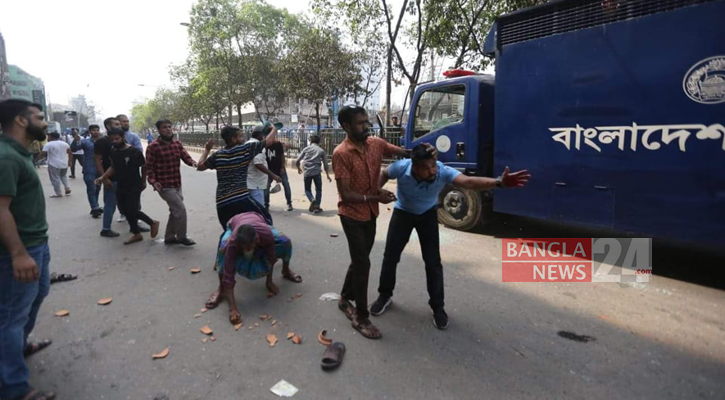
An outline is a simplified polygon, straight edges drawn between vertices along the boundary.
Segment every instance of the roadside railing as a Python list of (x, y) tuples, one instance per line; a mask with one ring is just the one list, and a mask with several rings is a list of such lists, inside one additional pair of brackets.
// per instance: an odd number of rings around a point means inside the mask
[[(296, 158), (299, 154), (301, 150), (308, 146), (310, 137), (317, 134), (317, 131), (313, 129), (286, 129), (284, 128), (278, 131), (278, 137), (281, 142), (285, 144), (286, 154), (287, 158)], [(177, 133), (179, 139), (186, 147), (198, 147), (203, 148), (207, 141), (212, 138), (215, 142), (215, 148), (220, 148), (225, 145), (218, 131), (211, 131), (209, 132), (181, 132)], [(346, 137), (346, 133), (341, 129), (331, 129), (327, 128), (320, 131), (320, 145), (326, 152), (330, 160), (334, 150)], [(390, 127), (382, 130), (375, 128), (370, 131), (371, 136), (381, 137), (390, 143), (395, 145), (400, 146), (402, 142), (403, 134), (399, 128)], [(384, 160), (387, 163), (393, 162), (395, 158)]]

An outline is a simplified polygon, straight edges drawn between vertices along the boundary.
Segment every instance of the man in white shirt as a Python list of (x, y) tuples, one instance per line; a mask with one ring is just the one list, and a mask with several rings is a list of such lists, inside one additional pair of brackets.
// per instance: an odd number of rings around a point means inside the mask
[(69, 195), (71, 192), (66, 174), (68, 169), (72, 164), (72, 153), (69, 145), (64, 141), (60, 140), (60, 133), (54, 132), (49, 135), (49, 139), (47, 143), (43, 148), (39, 158), (40, 159), (47, 157), (48, 161), (48, 168), (49, 176), (55, 192), (55, 194), (50, 196), (52, 198), (58, 198), (63, 196), (61, 192), (61, 181), (65, 189), (65, 194)]
[[(263, 208), (265, 204), (265, 193), (267, 190), (268, 178), (271, 178), (280, 183), (282, 179), (277, 175), (271, 172), (268, 168), (266, 157), (266, 149), (255, 156), (248, 170), (247, 181), (247, 186), (251, 198), (258, 202)], [(263, 131), (263, 126), (256, 126), (253, 131), (251, 141), (260, 141), (264, 140)]]

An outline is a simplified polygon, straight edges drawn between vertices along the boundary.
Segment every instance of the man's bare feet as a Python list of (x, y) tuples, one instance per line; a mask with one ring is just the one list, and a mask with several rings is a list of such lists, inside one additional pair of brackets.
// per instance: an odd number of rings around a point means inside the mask
[(205, 304), (206, 309), (212, 309), (217, 307), (221, 302), (224, 298), (224, 296), (221, 292), (221, 288), (219, 288), (213, 293), (212, 293)]
[(242, 322), (242, 319), (240, 314), (238, 310), (234, 309), (233, 309), (231, 310), (230, 311), (229, 320), (232, 325), (234, 325), (238, 324)]
[(284, 268), (283, 266), (282, 272), (282, 276), (285, 280), (286, 279), (295, 283), (299, 283), (302, 282), (302, 276), (298, 275), (291, 271), (292, 270), (288, 267)]
[(266, 286), (268, 290), (268, 292), (273, 294), (274, 295), (278, 295), (279, 293), (279, 289), (276, 285), (272, 280), (268, 279), (266, 283)]

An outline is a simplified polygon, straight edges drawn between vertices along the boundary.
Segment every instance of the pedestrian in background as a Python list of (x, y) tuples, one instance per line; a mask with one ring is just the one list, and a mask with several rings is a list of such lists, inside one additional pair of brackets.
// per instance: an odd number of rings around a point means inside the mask
[[(332, 182), (329, 173), (329, 167), (325, 150), (319, 145), (320, 141), (320, 137), (314, 134), (310, 139), (310, 145), (305, 148), (299, 155), (296, 161), (299, 175), (304, 172), (304, 183), (305, 193), (310, 203), (309, 211), (316, 214), (323, 211), (320, 207), (322, 196), (322, 188), (321, 167), (324, 166), (324, 170), (326, 174), (328, 182)], [(316, 193), (313, 198), (311, 187), (314, 181)]]
[(72, 193), (68, 183), (67, 172), (73, 161), (72, 154), (70, 147), (65, 141), (60, 140), (60, 134), (57, 132), (52, 132), (49, 137), (49, 140), (43, 148), (39, 157), (48, 159), (48, 173), (55, 193), (49, 197), (54, 198), (58, 198), (63, 196), (61, 189), (61, 182), (65, 190), (65, 195)]
[(94, 181), (98, 176), (94, 158), (95, 150), (95, 144), (100, 136), (100, 127), (94, 124), (88, 126), (89, 137), (83, 139), (79, 142), (74, 142), (71, 146), (71, 150), (81, 149), (83, 151), (84, 163), (83, 171), (84, 181), (87, 191), (87, 197), (91, 209), (90, 214), (93, 218), (98, 218), (103, 214), (103, 210), (99, 206), (98, 202), (100, 190), (100, 186), (95, 184)]
[(182, 244), (186, 246), (191, 246), (197, 243), (187, 236), (187, 214), (184, 202), (180, 169), (180, 161), (195, 168), (197, 164), (190, 156), (180, 141), (175, 140), (171, 122), (167, 118), (156, 121), (156, 127), (159, 133), (159, 138), (151, 143), (146, 150), (146, 166), (148, 181), (159, 194), (162, 199), (168, 204), (170, 212), (165, 234), (165, 244), (169, 245), (176, 244)]
[[(73, 128), (71, 134), (72, 139), (70, 144), (73, 158), (71, 166), (71, 171), (70, 178), (75, 180), (75, 170), (76, 162), (80, 165), (83, 170), (85, 168), (84, 163), (84, 150), (78, 146), (81, 142), (81, 138), (76, 128)], [(79, 144), (74, 147), (75, 143)]]
[[(249, 167), (247, 179), (247, 187), (252, 198), (267, 210), (265, 203), (265, 199), (268, 195), (268, 181), (271, 179), (277, 182), (281, 182), (281, 178), (269, 170), (266, 157), (266, 149), (263, 149), (260, 153), (254, 156), (252, 163)], [(254, 128), (250, 142), (257, 143), (263, 143), (265, 139), (263, 134), (264, 126), (259, 125)]]
[(55, 399), (55, 394), (39, 392), (30, 386), (26, 358), (50, 345), (52, 341), (28, 342), (28, 336), (33, 330), (39, 310), (50, 289), (50, 253), (48, 245), (47, 225), (43, 189), (28, 150), (31, 142), (45, 140), (47, 127), (41, 105), (17, 99), (13, 99), (0, 102), (0, 126), (3, 130), (0, 139), (0, 399), (32, 398), (42, 400)]

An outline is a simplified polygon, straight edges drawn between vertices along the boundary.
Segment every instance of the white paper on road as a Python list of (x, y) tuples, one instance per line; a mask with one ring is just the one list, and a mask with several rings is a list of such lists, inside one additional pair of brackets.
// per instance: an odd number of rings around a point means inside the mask
[(291, 397), (298, 392), (299, 389), (294, 386), (285, 380), (281, 380), (271, 388), (271, 392), (281, 397)]
[(329, 292), (331, 293), (326, 293), (322, 295), (319, 299), (319, 300), (324, 301), (339, 301), (340, 299), (340, 295), (337, 293)]

